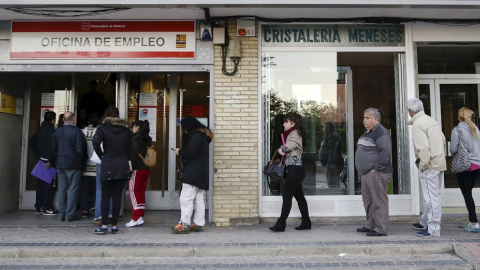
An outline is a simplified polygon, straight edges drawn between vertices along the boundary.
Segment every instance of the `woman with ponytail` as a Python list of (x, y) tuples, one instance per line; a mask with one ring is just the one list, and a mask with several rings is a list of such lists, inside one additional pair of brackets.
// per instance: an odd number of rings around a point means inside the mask
[(468, 152), (468, 158), (471, 164), (468, 170), (457, 174), (457, 180), (466, 204), (469, 215), (469, 220), (459, 226), (465, 229), (465, 231), (474, 232), (479, 232), (480, 228), (476, 214), (475, 203), (472, 195), (472, 191), (478, 178), (480, 175), (480, 132), (477, 126), (472, 121), (473, 111), (464, 106), (458, 110), (458, 115), (459, 125), (452, 130), (451, 139), (450, 150), (453, 156), (456, 153), (459, 141), (458, 134), (458, 129), (461, 129), (461, 134), (465, 140)]
[(302, 220), (301, 225), (294, 228), (297, 230), (304, 230), (311, 229), (311, 221), (309, 217), (308, 205), (303, 192), (302, 183), (305, 177), (305, 170), (303, 167), (302, 158), (303, 148), (306, 144), (307, 134), (301, 115), (295, 112), (289, 112), (284, 118), (284, 131), (282, 134), (285, 142), (278, 151), (281, 155), (285, 156), (285, 163), (287, 172), (282, 195), (283, 201), (281, 214), (274, 226), (268, 228), (275, 232), (283, 232), (286, 227), (286, 219), (288, 218), (292, 205), (292, 200), (295, 196), (301, 214)]
[(152, 139), (149, 135), (150, 129), (148, 120), (138, 120), (133, 125), (133, 143), (132, 166), (133, 171), (130, 177), (128, 187), (129, 185), (129, 196), (131, 201), (132, 215), (131, 220), (124, 225), (127, 227), (133, 227), (141, 225), (145, 222), (143, 218), (145, 210), (145, 195), (149, 174), (149, 168), (144, 163), (140, 156), (144, 157), (146, 156), (148, 147), (152, 146)]

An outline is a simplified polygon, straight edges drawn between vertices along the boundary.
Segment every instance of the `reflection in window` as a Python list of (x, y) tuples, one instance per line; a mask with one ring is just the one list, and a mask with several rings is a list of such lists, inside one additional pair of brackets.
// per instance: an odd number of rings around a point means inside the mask
[[(395, 94), (396, 89), (395, 62), (395, 53), (280, 52), (270, 52), (262, 54), (262, 104), (264, 155), (266, 161), (281, 146), (281, 139), (280, 135), (283, 131), (283, 117), (287, 112), (296, 111), (302, 115), (307, 129), (308, 143), (304, 148), (302, 159), (306, 172), (306, 176), (302, 184), (306, 195), (348, 195), (361, 194), (360, 179), (354, 168), (354, 155), (357, 140), (364, 131), (363, 122), (363, 111), (370, 107), (378, 108), (382, 113), (382, 123), (392, 134), (392, 159), (394, 168), (397, 168), (397, 126)], [(263, 177), (263, 196), (281, 195), (282, 181)], [(389, 189), (390, 194), (398, 194), (398, 174), (395, 170)]]

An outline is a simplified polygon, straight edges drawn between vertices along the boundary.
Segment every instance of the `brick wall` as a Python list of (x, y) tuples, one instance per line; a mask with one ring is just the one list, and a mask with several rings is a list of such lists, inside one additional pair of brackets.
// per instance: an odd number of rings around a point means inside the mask
[[(215, 65), (214, 114), (215, 128), (214, 161), (213, 220), (217, 226), (227, 226), (247, 221), (249, 223), (258, 222), (258, 115), (259, 111), (258, 104), (259, 87), (258, 82), (258, 37), (236, 37), (236, 20), (231, 20), (227, 22), (230, 40), (240, 39), (242, 56), (237, 73), (233, 76), (227, 76), (222, 73), (221, 47), (215, 44)], [(231, 60), (226, 58), (227, 71), (230, 72), (234, 69)]]

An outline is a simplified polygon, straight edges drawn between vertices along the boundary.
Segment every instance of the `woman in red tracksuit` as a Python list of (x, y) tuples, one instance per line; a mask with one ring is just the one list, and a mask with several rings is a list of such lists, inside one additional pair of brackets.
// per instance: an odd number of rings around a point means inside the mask
[(144, 163), (139, 154), (143, 157), (145, 157), (147, 152), (147, 148), (152, 145), (152, 139), (149, 135), (150, 129), (148, 120), (144, 121), (140, 120), (134, 123), (133, 128), (134, 137), (133, 144), (132, 167), (133, 171), (129, 181), (129, 194), (131, 202), (132, 212), (132, 219), (124, 226), (129, 227), (141, 226), (144, 222), (143, 218), (145, 209), (145, 193), (149, 176), (149, 168)]

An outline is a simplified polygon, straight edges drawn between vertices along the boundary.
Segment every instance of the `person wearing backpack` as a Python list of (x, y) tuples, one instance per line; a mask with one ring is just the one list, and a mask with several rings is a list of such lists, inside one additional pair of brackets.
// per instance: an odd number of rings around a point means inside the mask
[(149, 176), (149, 167), (145, 163), (142, 157), (146, 157), (147, 153), (148, 147), (152, 146), (152, 139), (149, 135), (150, 129), (148, 120), (143, 121), (138, 119), (133, 125), (133, 144), (132, 167), (133, 171), (130, 177), (128, 186), (130, 201), (131, 199), (132, 216), (130, 221), (124, 225), (127, 227), (133, 227), (141, 225), (145, 222), (143, 218), (145, 210), (145, 193)]

